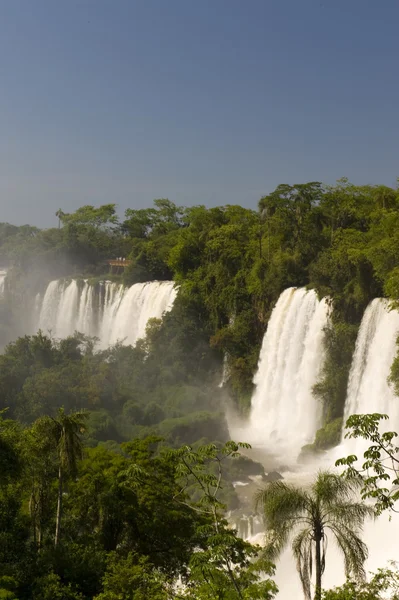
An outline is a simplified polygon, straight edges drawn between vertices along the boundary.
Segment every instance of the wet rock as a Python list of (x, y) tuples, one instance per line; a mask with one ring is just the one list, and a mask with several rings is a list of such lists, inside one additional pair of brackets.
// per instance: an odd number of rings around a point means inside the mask
[(264, 476), (264, 481), (269, 482), (273, 482), (284, 479), (283, 478), (283, 476), (279, 473), (276, 471), (271, 471)]

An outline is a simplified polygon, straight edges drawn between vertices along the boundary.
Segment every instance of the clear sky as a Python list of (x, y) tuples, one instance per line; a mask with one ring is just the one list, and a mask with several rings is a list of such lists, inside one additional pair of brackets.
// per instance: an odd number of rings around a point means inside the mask
[(48, 226), (57, 223), (54, 214), (59, 207), (68, 212), (83, 204), (117, 203), (121, 214), (126, 207), (148, 207), (156, 197), (167, 197), (181, 205), (236, 203), (255, 208), (258, 198), (279, 184), (318, 180), (329, 183), (345, 175), (356, 183), (384, 183), (393, 186), (399, 173), (399, 0), (0, 0), (0, 221)]

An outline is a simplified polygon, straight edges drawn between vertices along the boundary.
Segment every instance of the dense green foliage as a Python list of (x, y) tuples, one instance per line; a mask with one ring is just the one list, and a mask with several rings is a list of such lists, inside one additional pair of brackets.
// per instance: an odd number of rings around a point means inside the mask
[[(0, 471), (0, 597), (12, 599), (109, 600), (188, 598), (214, 598), (212, 585), (219, 587), (225, 600), (238, 600), (242, 598), (272, 598), (277, 589), (269, 579), (260, 581), (260, 576), (273, 573), (273, 566), (264, 561), (253, 563), (259, 550), (238, 538), (235, 531), (228, 528), (223, 515), (225, 507), (219, 496), (224, 483), (222, 465), (238, 456), (238, 445), (231, 442), (225, 446), (201, 446), (195, 451), (186, 446), (180, 450), (162, 449), (159, 438), (151, 437), (126, 443), (116, 451), (101, 447), (85, 448), (83, 435), (84, 423), (83, 414), (59, 412), (55, 418), (42, 417), (25, 429), (16, 421), (2, 419), (0, 423), (1, 460)], [(188, 588), (180, 593), (173, 591), (179, 575)], [(61, 510), (60, 505), (60, 478), (63, 482)]]
[(396, 511), (395, 504), (399, 499), (399, 448), (397, 440), (398, 434), (393, 431), (380, 430), (380, 426), (383, 422), (388, 420), (388, 416), (383, 414), (375, 413), (363, 415), (357, 414), (349, 416), (346, 425), (347, 430), (346, 438), (359, 438), (372, 443), (364, 451), (362, 456), (351, 455), (340, 459), (336, 462), (337, 466), (347, 466), (344, 475), (350, 478), (356, 477), (362, 484), (362, 498), (367, 499), (373, 499), (377, 515), (386, 510)]
[(348, 581), (342, 586), (325, 592), (322, 596), (323, 600), (399, 600), (399, 574), (396, 568), (396, 564), (394, 564), (392, 569), (379, 569), (377, 573), (373, 574), (369, 582), (360, 582)]
[[(201, 438), (225, 441), (228, 435), (221, 401), (215, 411), (214, 400), (219, 389), (216, 384), (211, 395), (201, 385), (203, 373), (209, 374), (213, 364), (208, 353), (203, 351), (204, 342), (198, 337), (188, 354), (178, 335), (188, 320), (179, 320), (178, 307), (162, 327), (157, 323), (150, 323), (148, 337), (135, 347), (118, 345), (97, 353), (92, 342), (80, 335), (59, 341), (54, 340), (42, 334), (20, 338), (8, 346), (0, 357), (0, 408), (9, 408), (9, 416), (23, 423), (29, 423), (43, 415), (55, 415), (59, 406), (68, 411), (86, 409), (91, 412), (87, 425), (92, 445), (110, 440), (119, 442), (152, 433), (159, 433), (172, 445), (192, 443)], [(197, 350), (196, 370), (188, 368), (187, 361), (192, 359)], [(171, 319), (177, 325), (167, 326)]]
[[(0, 226), (0, 264), (14, 265), (11, 281), (14, 297), (5, 309), (8, 323), (14, 322), (2, 336), (7, 342), (23, 332), (15, 313), (25, 301), (23, 290), (31, 297), (47, 279), (63, 276), (104, 276), (108, 271), (106, 259), (122, 256), (131, 260), (123, 275), (126, 284), (155, 279), (173, 279), (179, 282), (181, 303), (178, 317), (190, 322), (189, 332), (184, 334), (187, 342), (200, 332), (203, 354), (221, 360), (222, 353), (227, 354), (229, 365), (229, 394), (244, 411), (248, 408), (260, 345), (270, 312), (281, 291), (289, 286), (312, 286), (322, 296), (329, 295), (334, 305), (333, 322), (327, 335), (327, 359), (322, 378), (314, 391), (324, 403), (326, 423), (342, 416), (349, 366), (358, 326), (365, 307), (372, 298), (385, 295), (396, 299), (399, 295), (399, 191), (385, 186), (356, 186), (343, 179), (334, 186), (325, 186), (316, 182), (294, 185), (282, 185), (259, 201), (259, 211), (229, 205), (210, 209), (200, 206), (188, 208), (178, 207), (166, 199), (156, 200), (153, 208), (137, 210), (128, 209), (123, 220), (117, 218), (115, 205), (86, 206), (69, 215), (58, 210), (59, 228), (40, 231), (27, 226), (17, 228), (6, 224)], [(185, 350), (185, 368), (197, 369), (198, 347), (187, 353), (187, 344)]]
[[(85, 206), (70, 215), (58, 210), (58, 228), (43, 230), (0, 223), (0, 266), (10, 268), (0, 309), (0, 410), (6, 409), (0, 428), (0, 598), (97, 600), (180, 598), (174, 586), (178, 573), (188, 585), (185, 598), (234, 600), (272, 597), (276, 589), (269, 579), (260, 584), (259, 575), (273, 573), (270, 563), (252, 562), (258, 551), (238, 538), (222, 518), (224, 504), (235, 509), (238, 500), (231, 481), (264, 472), (261, 466), (242, 459), (233, 462), (224, 413), (228, 401), (243, 414), (248, 411), (260, 346), (272, 308), (281, 292), (290, 285), (315, 287), (320, 297), (328, 296), (334, 309), (325, 337), (326, 359), (314, 392), (324, 407), (324, 424), (309, 451), (323, 451), (339, 441), (349, 370), (358, 328), (365, 307), (374, 297), (383, 296), (399, 301), (399, 190), (382, 186), (355, 186), (343, 179), (331, 187), (316, 182), (281, 186), (260, 200), (258, 211), (230, 205), (214, 208), (178, 207), (166, 199), (155, 200), (153, 208), (127, 211), (119, 220), (115, 205)], [(29, 335), (34, 298), (55, 277), (84, 277), (94, 281), (110, 277), (107, 259), (128, 258), (128, 267), (115, 277), (127, 285), (155, 279), (176, 281), (180, 292), (171, 312), (148, 324), (146, 337), (133, 347), (119, 345), (102, 351), (81, 334), (59, 341), (41, 333)], [(219, 447), (227, 448), (223, 490), (218, 485)], [(337, 598), (350, 591), (366, 598), (364, 585), (348, 583)], [(219, 388), (223, 356), (228, 361), (229, 380), (223, 389)], [(377, 499), (383, 509), (397, 498), (383, 489)], [(381, 478), (379, 457), (372, 448), (366, 458)], [(399, 357), (393, 364), (391, 380), (399, 391)], [(364, 494), (374, 496), (373, 480), (365, 480)], [(392, 438), (378, 438), (390, 452)], [(302, 561), (302, 577), (306, 579), (307, 564)], [(376, 426), (372, 421), (355, 427)]]

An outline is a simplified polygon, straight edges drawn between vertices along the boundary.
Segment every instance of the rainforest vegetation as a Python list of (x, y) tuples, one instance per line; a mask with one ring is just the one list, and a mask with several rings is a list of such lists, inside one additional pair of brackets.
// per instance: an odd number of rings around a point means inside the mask
[[(10, 282), (13, 289), (13, 301), (3, 303), (1, 341), (3, 345), (25, 332), (21, 307), (28, 297), (30, 302), (50, 279), (68, 277), (104, 278), (108, 273), (107, 258), (123, 257), (131, 260), (122, 277), (127, 286), (140, 281), (174, 279), (179, 286), (179, 299), (170, 317), (152, 333), (153, 347), (174, 341), (168, 367), (174, 362), (173, 376), (191, 381), (213, 382), (216, 370), (209, 365), (220, 365), (224, 354), (228, 357), (229, 374), (228, 393), (241, 413), (248, 411), (260, 346), (271, 310), (281, 291), (290, 286), (310, 286), (321, 296), (328, 296), (334, 304), (333, 319), (326, 336), (327, 358), (322, 377), (314, 389), (324, 408), (326, 429), (317, 436), (316, 446), (321, 448), (335, 443), (341, 424), (349, 367), (359, 324), (365, 308), (373, 297), (399, 298), (399, 190), (385, 186), (355, 186), (344, 178), (331, 187), (316, 182), (294, 185), (280, 185), (270, 194), (261, 198), (257, 211), (231, 205), (214, 208), (199, 206), (187, 208), (177, 206), (167, 199), (155, 200), (153, 208), (137, 210), (127, 209), (123, 219), (119, 219), (114, 204), (99, 207), (85, 206), (70, 215), (58, 210), (58, 228), (39, 230), (31, 226), (16, 227), (6, 224), (0, 225), (0, 265), (13, 264)], [(399, 381), (397, 367), (393, 371), (394, 383)]]
[[(200, 446), (195, 450), (187, 446), (174, 450), (160, 447), (160, 438), (150, 437), (125, 443), (117, 450), (99, 445), (95, 448), (84, 447), (84, 435), (88, 415), (83, 412), (68, 414), (61, 408), (54, 417), (42, 416), (27, 428), (3, 414), (0, 426), (0, 597), (5, 599), (92, 600), (166, 600), (170, 598), (204, 599), (219, 598), (272, 598), (277, 588), (268, 576), (273, 573), (273, 566), (265, 559), (257, 559), (257, 548), (239, 538), (223, 517), (225, 506), (220, 498), (222, 481), (219, 475), (227, 462), (238, 456), (238, 446), (233, 441), (221, 446), (211, 445)], [(184, 595), (178, 588), (185, 584)]]
[[(0, 554), (0, 599), (133, 600), (177, 598), (235, 600), (274, 597), (273, 564), (277, 551), (254, 561), (258, 549), (240, 539), (224, 519), (225, 509), (234, 510), (239, 502), (232, 482), (265, 473), (261, 465), (239, 455), (239, 446), (230, 442), (225, 417), (226, 406), (244, 417), (248, 412), (260, 347), (270, 314), (279, 295), (288, 286), (308, 286), (330, 299), (334, 309), (326, 334), (326, 361), (314, 393), (323, 405), (324, 424), (310, 450), (317, 453), (339, 442), (350, 365), (358, 329), (365, 307), (375, 297), (399, 298), (399, 190), (383, 186), (355, 186), (345, 179), (330, 187), (317, 182), (281, 186), (260, 200), (257, 211), (231, 205), (214, 208), (177, 206), (167, 199), (156, 199), (152, 208), (128, 211), (120, 219), (115, 205), (85, 206), (70, 214), (57, 210), (58, 226), (50, 229), (0, 224), (0, 266), (9, 269), (0, 309)], [(156, 279), (176, 281), (180, 291), (170, 314), (148, 323), (146, 337), (134, 347), (118, 344), (105, 350), (78, 332), (66, 340), (53, 339), (50, 332), (26, 333), (35, 298), (53, 278), (85, 278), (94, 283), (112, 276), (127, 285)], [(371, 588), (356, 580), (325, 594), (325, 600), (375, 597), (396, 585), (395, 573), (386, 571), (376, 574)], [(375, 443), (379, 422), (352, 422), (355, 433)], [(110, 275), (107, 259), (126, 257), (129, 266), (119, 275)], [(376, 497), (377, 511), (392, 510), (397, 497)], [(348, 459), (346, 463), (348, 482), (363, 471)], [(219, 389), (223, 358), (227, 359), (229, 378), (224, 387)], [(375, 480), (364, 480), (363, 497), (373, 498)], [(399, 356), (394, 362), (390, 377), (399, 391)], [(264, 493), (259, 502), (266, 519), (274, 514)], [(392, 439), (382, 439), (385, 451), (393, 455)], [(302, 577), (307, 583), (309, 563), (302, 563)], [(180, 597), (178, 576), (187, 587)], [(376, 474), (381, 466), (374, 455)], [(297, 503), (296, 516), (305, 509)]]

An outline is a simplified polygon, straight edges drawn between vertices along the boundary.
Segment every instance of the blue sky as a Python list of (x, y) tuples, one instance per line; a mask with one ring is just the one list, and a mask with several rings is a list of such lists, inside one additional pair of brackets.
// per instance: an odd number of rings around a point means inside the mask
[(117, 203), (121, 214), (126, 207), (147, 207), (155, 197), (167, 197), (183, 205), (239, 203), (254, 208), (259, 198), (279, 184), (319, 180), (330, 183), (345, 175), (357, 183), (384, 183), (393, 186), (399, 174), (399, 35), (399, 2), (393, 0), (4, 0), (0, 1), (0, 221), (48, 226), (57, 223), (54, 214), (59, 207), (68, 212), (83, 204)]

